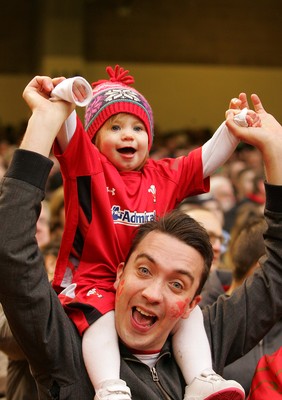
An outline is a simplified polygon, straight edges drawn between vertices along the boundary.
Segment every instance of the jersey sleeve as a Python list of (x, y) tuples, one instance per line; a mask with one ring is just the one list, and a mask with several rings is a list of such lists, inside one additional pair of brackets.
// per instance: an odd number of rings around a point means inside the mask
[(56, 157), (59, 161), (62, 173), (65, 178), (75, 178), (78, 176), (83, 176), (88, 175), (94, 173), (98, 168), (99, 172), (101, 168), (99, 163), (100, 157), (99, 152), (95, 145), (91, 141), (89, 137), (85, 131), (81, 121), (77, 116), (76, 128), (68, 145), (64, 151), (62, 151), (57, 140), (55, 141), (53, 150)]
[(203, 176), (202, 153), (202, 148), (200, 147), (190, 152), (187, 156), (180, 157), (173, 159), (174, 158), (169, 158), (157, 161), (157, 165), (158, 173), (165, 178), (169, 189), (173, 188), (173, 196), (175, 200), (175, 205), (181, 202), (184, 198), (207, 192), (209, 191), (209, 186), (210, 184), (209, 177), (205, 178)]

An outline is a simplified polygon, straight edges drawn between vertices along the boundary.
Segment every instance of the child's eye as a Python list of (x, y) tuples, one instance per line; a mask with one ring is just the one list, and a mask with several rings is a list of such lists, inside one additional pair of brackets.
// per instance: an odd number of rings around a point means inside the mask
[(134, 129), (135, 131), (139, 132), (144, 130), (145, 129), (141, 126), (135, 126)]
[(118, 131), (120, 129), (119, 125), (112, 125), (111, 129), (114, 131)]

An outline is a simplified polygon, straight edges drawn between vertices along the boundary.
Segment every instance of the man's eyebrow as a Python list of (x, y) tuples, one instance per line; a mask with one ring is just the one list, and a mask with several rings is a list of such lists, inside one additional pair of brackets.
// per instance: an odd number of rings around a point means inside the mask
[[(178, 274), (187, 276), (191, 281), (193, 283), (195, 279), (195, 278), (191, 273), (190, 271), (182, 268), (178, 268), (180, 269), (176, 269), (174, 272)], [(137, 255), (135, 259), (137, 261), (142, 258), (145, 258), (151, 262), (157, 265), (157, 261), (152, 257), (149, 254), (145, 253), (141, 253)]]
[(152, 258), (149, 254), (145, 253), (141, 253), (137, 255), (135, 259), (136, 261), (140, 259), (141, 258), (145, 258), (149, 260), (151, 262), (155, 264), (156, 264), (156, 262), (153, 257)]
[(178, 272), (176, 273), (187, 276), (191, 281), (191, 283), (193, 283), (195, 279), (193, 275), (191, 274), (189, 270), (183, 270), (182, 268), (177, 270), (174, 272)]

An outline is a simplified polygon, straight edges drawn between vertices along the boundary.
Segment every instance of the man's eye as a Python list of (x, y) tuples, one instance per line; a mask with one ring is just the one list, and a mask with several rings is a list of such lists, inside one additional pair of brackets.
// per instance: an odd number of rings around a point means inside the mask
[(175, 281), (177, 282), (173, 282), (172, 281), (171, 286), (174, 288), (172, 289), (181, 290), (183, 289), (183, 285), (179, 282)]
[(149, 273), (149, 269), (147, 267), (141, 266), (143, 267), (139, 267), (139, 270), (140, 274), (144, 275), (148, 275)]

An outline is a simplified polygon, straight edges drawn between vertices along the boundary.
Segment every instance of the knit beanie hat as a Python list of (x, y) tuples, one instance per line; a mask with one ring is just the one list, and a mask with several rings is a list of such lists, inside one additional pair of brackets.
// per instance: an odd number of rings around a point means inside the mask
[(97, 82), (92, 83), (93, 91), (93, 97), (86, 109), (85, 118), (85, 129), (92, 140), (97, 132), (108, 119), (112, 116), (119, 113), (129, 113), (139, 118), (144, 123), (148, 136), (148, 148), (151, 148), (153, 140), (153, 115), (151, 107), (145, 98), (135, 89), (129, 86), (134, 83), (134, 78), (128, 74), (129, 71), (117, 65), (113, 68), (109, 66), (106, 69), (109, 76), (109, 80), (100, 80)]

